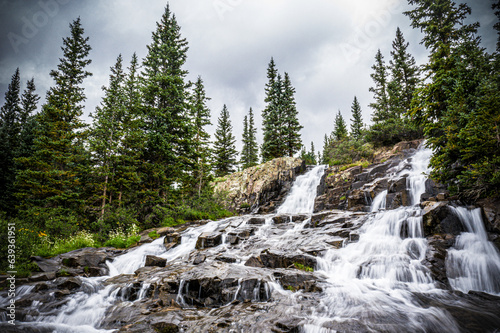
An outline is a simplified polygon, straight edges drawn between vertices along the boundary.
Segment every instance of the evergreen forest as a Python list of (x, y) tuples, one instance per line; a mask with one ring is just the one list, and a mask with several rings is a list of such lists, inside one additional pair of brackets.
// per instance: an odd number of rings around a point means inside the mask
[[(369, 90), (373, 97), (370, 119), (362, 119), (362, 103), (353, 92), (349, 119), (345, 119), (341, 111), (331, 109), (332, 132), (324, 135), (323, 148), (302, 142), (301, 132), (304, 128), (299, 121), (300, 106), (296, 103), (293, 79), (288, 72), (280, 72), (272, 54), (268, 63), (264, 110), (254, 110), (250, 105), (243, 119), (233, 118), (227, 104), (210, 111), (203, 78), (199, 75), (195, 82), (189, 81), (186, 66), (188, 45), (174, 14), (167, 5), (153, 32), (143, 60), (135, 54), (128, 60), (118, 54), (102, 90), (101, 104), (91, 113), (91, 123), (83, 121), (86, 94), (83, 84), (93, 74), (89, 71), (91, 44), (79, 17), (72, 22), (62, 42), (59, 63), (50, 73), (52, 84), (44, 99), (36, 87), (36, 77), (21, 83), (21, 67), (14, 71), (0, 110), (0, 225), (2, 237), (7, 239), (8, 225), (15, 225), (17, 231), (16, 250), (18, 273), (27, 275), (33, 268), (29, 258), (34, 255), (47, 257), (82, 247), (112, 246), (123, 249), (137, 244), (139, 231), (152, 228), (173, 226), (190, 221), (206, 219), (214, 220), (235, 214), (224, 208), (213, 190), (213, 183), (230, 174), (281, 157), (301, 157), (307, 164), (360, 165), (368, 163), (375, 150), (404, 141), (423, 139), (435, 151), (431, 159), (432, 177), (466, 202), (488, 197), (500, 198), (500, 37), (495, 51), (490, 53), (482, 46), (477, 23), (469, 23), (470, 6), (448, 0), (407, 0), (413, 8), (405, 13), (412, 27), (422, 32), (422, 43), (428, 51), (428, 63), (418, 65), (408, 49), (409, 44), (399, 28), (395, 31), (390, 54), (375, 53), (370, 75), (373, 83)], [(8, 271), (7, 244), (3, 242), (0, 271)], [(243, 123), (243, 134), (238, 138), (233, 130), (233, 122)], [(500, 19), (500, 1), (491, 7)], [(262, 124), (256, 124), (255, 112), (260, 112)], [(215, 135), (210, 135), (207, 128), (216, 125)], [(217, 111), (217, 124), (212, 124), (211, 117)], [(236, 148), (237, 139), (243, 144), (240, 152)], [(500, 23), (493, 26), (500, 36)]]

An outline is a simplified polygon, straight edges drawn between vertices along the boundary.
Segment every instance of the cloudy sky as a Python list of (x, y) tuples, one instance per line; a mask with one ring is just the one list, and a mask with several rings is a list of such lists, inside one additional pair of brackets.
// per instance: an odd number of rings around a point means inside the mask
[[(339, 109), (348, 121), (352, 102), (356, 95), (362, 106), (364, 121), (368, 123), (371, 117), (368, 105), (373, 99), (368, 90), (372, 83), (370, 76), (375, 54), (379, 47), (388, 62), (396, 28), (400, 26), (419, 65), (427, 60), (427, 51), (419, 43), (422, 37), (421, 32), (410, 28), (408, 18), (401, 13), (410, 8), (405, 0), (186, 0), (170, 0), (169, 4), (181, 27), (181, 33), (189, 43), (188, 59), (184, 69), (189, 71), (188, 79), (193, 80), (200, 75), (204, 80), (214, 125), (224, 103), (228, 108), (240, 149), (243, 117), (251, 106), (254, 110), (260, 138), (260, 113), (264, 106), (264, 88), (266, 81), (266, 71), (270, 58), (274, 57), (279, 72), (288, 72), (295, 88), (300, 121), (303, 125), (302, 138), (307, 148), (313, 140), (317, 148), (321, 148), (324, 134), (332, 132), (334, 115)], [(50, 70), (55, 69), (62, 54), (62, 38), (69, 36), (69, 23), (80, 16), (86, 34), (90, 39), (92, 64), (88, 68), (94, 75), (85, 82), (87, 99), (85, 120), (90, 121), (88, 114), (99, 104), (102, 97), (101, 87), (108, 82), (109, 69), (121, 52), (127, 65), (134, 51), (143, 60), (154, 30), (164, 11), (167, 0), (0, 0), (0, 103), (3, 104), (6, 89), (16, 68), (20, 68), (23, 88), (27, 79), (34, 77), (38, 92), (44, 101), (46, 91), (53, 83), (49, 75)], [(493, 52), (497, 36), (491, 28), (496, 19), (491, 9), (492, 0), (468, 0), (472, 10), (471, 20), (480, 22), (484, 47)], [(214, 132), (215, 124), (209, 131)]]

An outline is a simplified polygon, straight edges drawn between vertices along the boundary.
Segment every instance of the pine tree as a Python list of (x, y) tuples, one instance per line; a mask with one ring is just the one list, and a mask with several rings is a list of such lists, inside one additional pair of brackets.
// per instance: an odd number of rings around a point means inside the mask
[(328, 164), (329, 155), (329, 151), (330, 141), (326, 133), (324, 136), (323, 149), (321, 161), (320, 163), (325, 165)]
[(351, 107), (352, 116), (351, 123), (351, 137), (356, 140), (358, 140), (361, 138), (362, 134), (363, 125), (361, 108), (358, 101), (356, 96), (355, 95), (353, 103)]
[(426, 0), (411, 0), (410, 4), (417, 7), (405, 13), (412, 21), (412, 27), (421, 29), (424, 33), (422, 42), (430, 51), (429, 62), (425, 67), (427, 78), (426, 85), (418, 89), (413, 102), (411, 112), (413, 119), (423, 126), (427, 139), (427, 144), (435, 150), (431, 160), (431, 165), (434, 169), (431, 175), (438, 181), (449, 184), (452, 191), (458, 191), (468, 199), (488, 195), (498, 195), (500, 186), (500, 166), (498, 126), (500, 119), (498, 89), (498, 67), (492, 64), (491, 58), (480, 45), (480, 38), (476, 35), (478, 23), (464, 24), (472, 10), (465, 4), (456, 5), (453, 1), (447, 0), (432, 1)]
[(347, 126), (343, 117), (340, 111), (340, 109), (335, 117), (334, 128), (332, 135), (335, 141), (341, 141), (347, 139), (348, 135)]
[(175, 17), (167, 6), (161, 20), (152, 36), (152, 41), (148, 48), (148, 53), (143, 63), (142, 84), (143, 110), (144, 129), (147, 134), (144, 155), (143, 180), (146, 187), (144, 191), (145, 199), (152, 204), (167, 202), (174, 186), (185, 182), (187, 176), (191, 175), (194, 165), (193, 141), (194, 131), (190, 117), (187, 88), (185, 81), (187, 71), (182, 68), (186, 61), (188, 48), (186, 40), (180, 36), (180, 28)]
[(206, 95), (202, 78), (198, 77), (191, 95), (191, 101), (190, 99), (193, 114), (192, 116), (194, 123), (195, 132), (194, 141), (194, 150), (196, 163), (193, 172), (193, 177), (195, 181), (195, 185), (194, 186), (199, 197), (203, 189), (210, 182), (210, 169), (211, 151), (209, 146), (210, 140), (210, 136), (207, 132), (205, 127), (212, 124), (210, 123), (211, 113), (206, 103), (211, 99)]
[(232, 133), (232, 126), (229, 117), (229, 113), (225, 104), (218, 119), (218, 123), (215, 135), (214, 149), (214, 158), (213, 167), (216, 177), (222, 177), (230, 173), (234, 172), (237, 162), (237, 152), (235, 146), (236, 141)]
[(105, 94), (100, 106), (97, 107), (95, 112), (92, 116), (93, 120), (89, 144), (92, 154), (96, 184), (99, 192), (100, 208), (100, 219), (104, 218), (106, 204), (111, 202), (118, 189), (115, 183), (115, 178), (116, 169), (119, 163), (119, 150), (124, 132), (128, 129), (123, 127), (123, 121), (125, 113), (125, 97), (123, 89), (123, 83), (125, 79), (125, 75), (122, 64), (123, 60), (120, 54), (111, 70), (109, 81), (109, 86), (101, 88)]
[(295, 153), (299, 151), (302, 144), (301, 137), (299, 132), (304, 127), (299, 124), (298, 113), (296, 106), (294, 94), (295, 94), (295, 90), (292, 85), (288, 74), (285, 71), (283, 85), (283, 100), (282, 135), (285, 145), (285, 151), (286, 155), (292, 157)]
[[(32, 156), (34, 147), (33, 148), (34, 141), (35, 129), (38, 123), (35, 113), (37, 109), (40, 98), (35, 92), (36, 88), (33, 77), (32, 79), (27, 81), (26, 88), (21, 97), (21, 108), (22, 110), (20, 120), (21, 129), (20, 132), (20, 139), (18, 152), (16, 154), (16, 158)], [(17, 163), (17, 169), (21, 166)]]
[(263, 125), (263, 143), (261, 149), (262, 160), (265, 162), (278, 157), (283, 156), (285, 150), (283, 137), (282, 136), (282, 125), (283, 105), (282, 101), (283, 89), (282, 85), (283, 83), (280, 74), (278, 74), (273, 58), (271, 58), (267, 72), (268, 82), (265, 89), (266, 93), (265, 101), (267, 104), (262, 113)]
[(16, 171), (14, 160), (19, 146), (22, 113), (20, 95), (20, 75), (19, 68), (17, 68), (11, 79), (8, 89), (5, 95), (5, 102), (0, 111), (0, 207), (1, 211), (12, 211), (12, 204), (14, 188), (13, 181), (15, 177)]
[[(87, 126), (80, 118), (83, 111), (83, 103), (85, 99), (84, 89), (81, 85), (86, 77), (93, 75), (84, 68), (92, 62), (87, 58), (91, 48), (88, 44), (89, 37), (84, 37), (84, 30), (79, 17), (70, 24), (70, 37), (64, 38), (62, 47), (63, 55), (56, 70), (52, 70), (50, 74), (55, 81), (55, 86), (51, 87), (47, 95), (47, 100), (38, 118), (39, 125), (36, 130), (34, 144), (34, 152), (32, 156), (19, 159), (25, 169), (18, 176), (19, 197), (23, 200), (24, 207), (38, 207), (43, 210), (52, 209), (61, 216), (66, 217), (82, 210), (84, 203), (83, 193), (88, 156), (85, 150), (84, 142), (86, 133), (83, 129)], [(45, 220), (46, 227), (57, 233), (66, 234), (75, 229), (77, 225), (51, 225), (52, 220)]]
[(257, 130), (255, 126), (254, 117), (252, 108), (249, 109), (248, 118), (248, 165), (249, 167), (257, 165), (259, 160), (258, 151), (257, 134)]
[(242, 141), (243, 145), (241, 153), (241, 158), (240, 163), (242, 167), (242, 169), (244, 169), (248, 168), (248, 158), (249, 160), (248, 154), (249, 156), (248, 148), (249, 136), (248, 121), (248, 117), (246, 114), (244, 117), (243, 124), (243, 128)]
[(258, 164), (258, 146), (256, 140), (256, 129), (254, 126), (254, 122), (253, 111), (251, 107), (248, 115), (245, 115), (243, 123), (243, 134), (242, 138), (243, 146), (241, 154), (241, 159), (240, 163), (243, 169), (248, 168), (254, 166)]
[(140, 169), (142, 162), (141, 158), (143, 154), (145, 142), (145, 135), (142, 116), (142, 98), (140, 88), (139, 66), (137, 56), (134, 52), (128, 70), (128, 74), (125, 79), (123, 88), (124, 100), (124, 112), (122, 120), (122, 125), (125, 130), (122, 137), (121, 143), (118, 148), (118, 161), (115, 174), (115, 181), (118, 193), (118, 206), (121, 206), (123, 202), (130, 204), (139, 202), (136, 195), (145, 189), (141, 188), (142, 183)]
[(387, 75), (386, 68), (380, 48), (375, 57), (375, 63), (371, 68), (375, 71), (370, 75), (374, 82), (375, 86), (369, 88), (369, 91), (374, 93), (374, 98), (375, 102), (368, 104), (374, 111), (372, 119), (376, 124), (385, 120), (389, 117), (388, 99), (387, 88)]
[(396, 33), (396, 37), (392, 44), (393, 49), (391, 53), (392, 58), (389, 63), (389, 68), (391, 72), (391, 79), (387, 87), (389, 99), (389, 108), (391, 117), (397, 118), (401, 118), (404, 114), (410, 110), (411, 102), (419, 80), (418, 75), (419, 71), (414, 58), (407, 50), (409, 43), (406, 42), (401, 31), (398, 26)]

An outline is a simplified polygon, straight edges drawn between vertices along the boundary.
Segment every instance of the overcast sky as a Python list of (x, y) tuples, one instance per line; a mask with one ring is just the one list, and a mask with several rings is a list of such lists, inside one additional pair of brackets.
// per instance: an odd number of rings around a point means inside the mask
[[(419, 43), (422, 37), (420, 31), (411, 29), (408, 18), (401, 13), (411, 8), (403, 0), (171, 0), (169, 4), (181, 27), (181, 33), (189, 43), (188, 59), (184, 69), (189, 71), (188, 79), (194, 81), (199, 74), (204, 80), (207, 94), (211, 99), (209, 106), (212, 112), (213, 132), (223, 104), (227, 105), (240, 150), (243, 117), (251, 106), (256, 114), (259, 142), (261, 143), (261, 112), (264, 106), (264, 90), (267, 66), (272, 56), (280, 73), (288, 72), (295, 88), (299, 119), (304, 128), (301, 133), (303, 142), (308, 149), (313, 140), (317, 149), (321, 148), (324, 134), (332, 132), (334, 116), (339, 109), (348, 123), (351, 116), (350, 108), (355, 95), (360, 102), (365, 123), (370, 123), (372, 94), (368, 90), (373, 84), (370, 76), (375, 54), (379, 47), (388, 63), (396, 28), (400, 27), (418, 64), (423, 64), (427, 59), (427, 51)], [(0, 102), (3, 106), (6, 89), (16, 68), (20, 68), (23, 90), (27, 79), (34, 77), (38, 92), (44, 103), (46, 92), (53, 82), (49, 75), (50, 70), (55, 69), (61, 56), (62, 38), (69, 36), (69, 23), (80, 16), (86, 35), (90, 37), (92, 63), (88, 68), (94, 75), (85, 81), (86, 95), (85, 119), (89, 122), (88, 113), (94, 110), (102, 98), (101, 86), (108, 84), (109, 69), (121, 52), (128, 67), (133, 51), (143, 60), (153, 32), (164, 11), (167, 1), (149, 0), (0, 0)], [(483, 46), (493, 51), (497, 36), (491, 28), (496, 19), (491, 9), (492, 0), (469, 0), (472, 10), (471, 20), (480, 21)]]

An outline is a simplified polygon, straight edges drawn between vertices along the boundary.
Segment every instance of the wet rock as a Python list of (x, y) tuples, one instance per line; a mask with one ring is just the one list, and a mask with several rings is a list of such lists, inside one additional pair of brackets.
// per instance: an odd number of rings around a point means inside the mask
[(346, 239), (341, 239), (337, 240), (327, 241), (325, 242), (333, 247), (333, 248), (338, 249), (342, 248), (344, 244), (345, 240)]
[(194, 265), (198, 265), (204, 262), (205, 262), (206, 258), (206, 256), (205, 255), (201, 253), (197, 253), (195, 257), (194, 258), (193, 263)]
[(293, 216), (292, 217), (292, 222), (298, 223), (296, 222), (302, 222), (304, 221), (309, 217), (305, 215), (295, 215)]
[(218, 256), (214, 259), (216, 260), (228, 263), (236, 263), (237, 261), (237, 259), (233, 257), (227, 256), (221, 255), (223, 256)]
[(366, 207), (368, 206), (369, 207), (371, 203), (372, 197), (362, 189), (358, 189), (360, 190), (352, 190), (347, 199), (348, 199), (348, 210), (355, 211), (366, 211)]
[(167, 259), (151, 255), (147, 255), (146, 257), (145, 266), (149, 267), (152, 266), (161, 267), (165, 267), (167, 262)]
[(280, 224), (289, 223), (291, 219), (291, 217), (287, 215), (280, 215), (272, 218), (273, 223), (276, 224)]
[(163, 333), (175, 333), (180, 332), (180, 330), (178, 326), (176, 324), (164, 322), (158, 322), (151, 324), (151, 327), (156, 331), (154, 332)]
[(430, 272), (433, 279), (439, 283), (441, 288), (445, 289), (449, 289), (449, 282), (448, 280), (445, 262), (447, 254), (448, 249), (453, 246), (456, 238), (451, 235), (436, 235), (428, 237), (427, 236), (428, 246), (425, 258), (421, 263), (428, 268)]
[(247, 224), (252, 225), (261, 225), (265, 224), (265, 218), (255, 217), (251, 217), (247, 222)]
[(181, 237), (179, 233), (175, 232), (171, 233), (169, 233), (165, 235), (164, 242), (165, 249), (168, 250), (177, 246), (180, 244), (181, 244)]
[(296, 263), (307, 267), (314, 268), (316, 265), (316, 258), (312, 256), (304, 254), (291, 254), (275, 251), (264, 250), (258, 257), (252, 257), (248, 259), (244, 266), (258, 267), (277, 268), (294, 268)]
[(406, 202), (407, 204), (407, 196), (405, 201), (404, 197), (403, 199), (403, 195), (400, 191), (399, 193), (388, 193), (386, 197), (386, 209), (395, 209), (405, 205)]
[(43, 273), (33, 274), (30, 278), (29, 276), (29, 281), (31, 282), (50, 281), (55, 279), (56, 277), (56, 273), (54, 272), (45, 272), (47, 273)]
[(460, 220), (453, 212), (448, 205), (448, 202), (425, 202), (421, 204), (424, 206), (423, 220), (424, 234), (427, 236), (431, 236), (434, 234), (439, 234), (443, 233), (447, 234), (458, 235), (465, 230)]
[(500, 199), (489, 198), (487, 199), (478, 200), (477, 204), (481, 207), (482, 211), (483, 219), (485, 223), (486, 230), (490, 232), (494, 232), (495, 233), (500, 234)]
[(66, 253), (60, 255), (61, 260), (63, 265), (70, 267), (96, 267), (104, 263), (113, 257), (104, 249), (88, 248), (83, 248)]
[(217, 246), (221, 244), (222, 242), (222, 234), (219, 232), (211, 233), (205, 232), (207, 233), (202, 233), (198, 238), (196, 245), (196, 249), (203, 249)]
[(301, 331), (301, 320), (297, 318), (287, 317), (289, 318), (283, 318), (276, 322), (276, 328), (280, 330), (278, 331), (274, 330), (274, 332), (295, 333), (300, 333)]
[(69, 278), (58, 278), (58, 281), (56, 280), (57, 287), (60, 289), (65, 289), (72, 290), (77, 289), (81, 287), (82, 283), (79, 279), (71, 277)]
[(407, 184), (406, 176), (395, 180), (389, 180), (388, 185), (388, 193), (396, 193), (406, 191), (406, 182)]
[(311, 273), (305, 273), (307, 272), (299, 273), (287, 271), (280, 271), (273, 273), (275, 277), (284, 289), (294, 291), (303, 290), (306, 292), (322, 292), (322, 288), (317, 285), (317, 278)]

